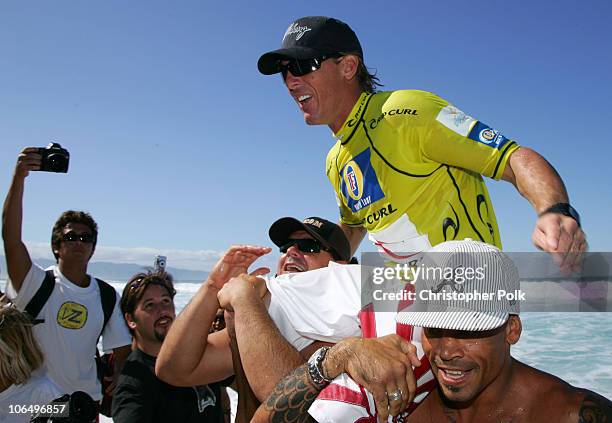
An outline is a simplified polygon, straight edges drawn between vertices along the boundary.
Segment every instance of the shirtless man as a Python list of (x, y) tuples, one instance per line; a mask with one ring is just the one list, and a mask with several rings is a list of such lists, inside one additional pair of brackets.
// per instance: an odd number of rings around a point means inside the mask
[[(456, 280), (420, 279), (417, 283), (417, 293), (413, 311), (398, 313), (397, 322), (425, 328), (422, 338), (423, 347), (438, 383), (438, 388), (431, 393), (408, 418), (411, 423), (450, 422), (612, 422), (612, 401), (590, 391), (574, 387), (556, 377), (521, 363), (511, 356), (510, 347), (518, 342), (522, 328), (519, 313), (519, 301), (502, 300), (462, 301), (422, 301), (421, 291), (437, 293), (467, 292), (513, 292), (520, 289), (518, 270), (509, 258), (495, 247), (479, 242), (466, 240), (445, 242), (431, 249), (427, 255), (443, 259), (436, 265), (443, 269), (454, 269), (471, 267), (484, 269), (483, 277), (468, 279), (460, 283)], [(267, 400), (258, 411), (253, 422), (312, 421), (304, 412), (296, 421), (294, 412), (307, 409), (324, 385), (313, 382), (307, 367), (301, 366), (281, 381)], [(343, 370), (355, 368), (347, 366), (348, 358), (341, 355), (338, 344), (330, 350), (320, 364), (321, 374), (327, 379), (334, 377)], [(399, 403), (402, 391), (387, 390), (390, 408)], [(378, 410), (377, 416), (386, 419), (387, 410)], [(381, 373), (386, 369), (381, 368), (369, 372)], [(372, 365), (364, 362), (361, 367)], [(400, 414), (400, 422), (406, 417)]]
[[(485, 311), (481, 303), (463, 303), (464, 312), (446, 313), (425, 312), (415, 313), (402, 313), (397, 321), (424, 327), (422, 339), (423, 348), (430, 362), (438, 383), (438, 389), (430, 394), (410, 417), (411, 422), (494, 422), (603, 422), (612, 420), (612, 402), (596, 393), (575, 387), (556, 377), (531, 367), (511, 357), (510, 347), (518, 342), (522, 329), (518, 309), (518, 302), (503, 300), (494, 302), (495, 311)], [(499, 260), (487, 266), (486, 285), (464, 286), (464, 292), (483, 289), (511, 292), (520, 289), (518, 271), (509, 258), (492, 247), (472, 241), (453, 242), (439, 251), (452, 251), (460, 245), (472, 244), (475, 249), (474, 257), (479, 258), (492, 254)], [(422, 289), (435, 290), (435, 283), (428, 283)], [(441, 319), (441, 314), (453, 315), (453, 319)], [(474, 330), (476, 320), (486, 321)], [(425, 310), (433, 305), (424, 303)]]

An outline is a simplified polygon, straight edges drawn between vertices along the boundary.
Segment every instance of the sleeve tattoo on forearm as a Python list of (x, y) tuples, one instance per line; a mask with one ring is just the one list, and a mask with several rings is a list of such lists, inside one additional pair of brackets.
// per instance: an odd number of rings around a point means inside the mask
[(312, 384), (306, 365), (303, 365), (298, 367), (278, 383), (273, 391), (268, 398), (265, 404), (265, 408), (270, 412), (269, 422), (274, 423), (307, 423), (316, 421), (308, 414), (308, 410), (320, 391)]

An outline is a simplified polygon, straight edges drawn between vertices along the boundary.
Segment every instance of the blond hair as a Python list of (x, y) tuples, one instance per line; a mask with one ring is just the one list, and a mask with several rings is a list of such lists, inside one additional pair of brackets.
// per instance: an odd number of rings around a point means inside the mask
[(28, 380), (33, 372), (41, 366), (44, 359), (43, 354), (32, 332), (32, 322), (28, 315), (11, 306), (0, 306), (0, 380), (14, 384), (22, 384)]

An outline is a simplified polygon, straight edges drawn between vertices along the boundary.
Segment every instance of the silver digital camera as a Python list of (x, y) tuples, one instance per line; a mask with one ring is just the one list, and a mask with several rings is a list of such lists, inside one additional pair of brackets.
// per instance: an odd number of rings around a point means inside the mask
[(157, 255), (154, 262), (154, 267), (155, 271), (165, 271), (167, 256)]

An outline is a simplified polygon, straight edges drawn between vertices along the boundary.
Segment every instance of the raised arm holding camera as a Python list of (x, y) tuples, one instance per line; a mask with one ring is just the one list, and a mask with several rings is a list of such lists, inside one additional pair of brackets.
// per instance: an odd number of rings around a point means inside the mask
[(64, 392), (84, 391), (97, 401), (102, 398), (101, 386), (97, 379), (94, 358), (98, 339), (102, 334), (104, 350), (113, 349), (116, 355), (115, 373), (117, 377), (130, 348), (131, 339), (118, 307), (118, 295), (111, 286), (87, 274), (87, 267), (95, 249), (97, 238), (97, 225), (89, 214), (81, 211), (65, 211), (53, 226), (51, 247), (58, 264), (45, 270), (33, 263), (22, 239), (23, 201), (25, 181), (31, 171), (42, 170), (65, 173), (68, 168), (69, 153), (56, 143), (45, 148), (27, 147), (19, 155), (13, 178), (4, 204), (2, 230), (9, 280), (7, 286), (7, 294), (18, 308), (29, 312), (37, 324), (32, 328), (45, 356), (45, 365), (50, 376)]

